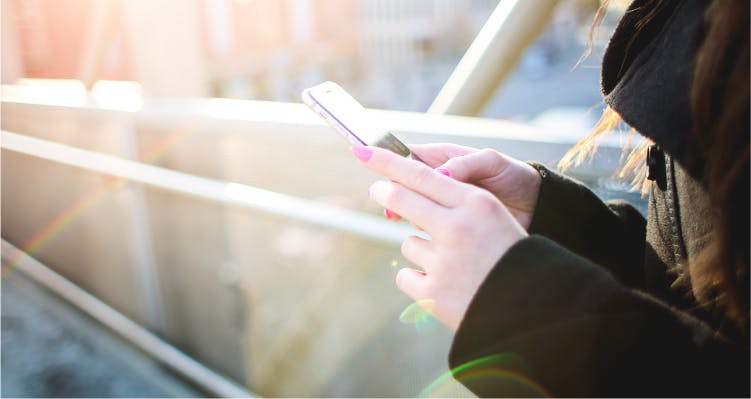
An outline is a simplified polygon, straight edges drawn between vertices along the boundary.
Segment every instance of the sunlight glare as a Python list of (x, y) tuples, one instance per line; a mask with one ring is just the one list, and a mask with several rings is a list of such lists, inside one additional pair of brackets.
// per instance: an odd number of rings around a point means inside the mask
[(91, 94), (94, 102), (98, 107), (104, 109), (128, 112), (137, 112), (142, 108), (143, 104), (142, 85), (134, 81), (113, 81), (101, 80), (96, 82), (92, 88)]
[(19, 89), (16, 94), (13, 86), (3, 86), (3, 91), (25, 102), (36, 103), (48, 105), (69, 106), (80, 106), (86, 104), (86, 90), (84, 85), (80, 80), (70, 79), (41, 79), (23, 78), (18, 81), (17, 85)]
[(200, 111), (202, 115), (217, 119), (255, 121), (262, 122), (287, 122), (292, 118), (301, 123), (307, 123), (324, 124), (315, 115), (300, 104), (265, 101), (242, 100), (219, 98), (212, 98), (207, 100)]

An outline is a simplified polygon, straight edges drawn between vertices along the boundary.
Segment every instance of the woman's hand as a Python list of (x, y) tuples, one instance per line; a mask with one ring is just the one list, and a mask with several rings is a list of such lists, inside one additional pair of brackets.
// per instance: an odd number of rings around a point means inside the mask
[(440, 144), (412, 145), (408, 147), (426, 164), (455, 179), (481, 187), (487, 190), (497, 197), (509, 210), (516, 219), (527, 230), (533, 218), (541, 183), (541, 178), (536, 169), (526, 163), (510, 157), (491, 149), (478, 150), (473, 148), (450, 144)]
[(413, 235), (405, 240), (401, 248), (404, 257), (420, 267), (422, 271), (406, 268), (399, 271), (396, 279), (397, 287), (421, 304), (429, 304), (428, 310), (449, 327), (456, 331), (473, 296), (487, 275), (501, 257), (513, 245), (527, 235), (525, 230), (499, 199), (485, 189), (443, 175), (426, 164), (405, 158), (386, 150), (375, 147), (353, 147), (353, 153), (370, 170), (391, 180), (375, 182), (370, 189), (370, 197), (385, 208), (390, 209), (419, 226), (431, 236), (430, 241)]

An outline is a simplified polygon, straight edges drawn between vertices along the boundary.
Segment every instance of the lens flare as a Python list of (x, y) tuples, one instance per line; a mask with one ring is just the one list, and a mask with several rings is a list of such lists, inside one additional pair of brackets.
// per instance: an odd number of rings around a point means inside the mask
[(457, 381), (477, 389), (488, 389), (489, 392), (480, 392), (485, 395), (498, 396), (527, 397), (552, 397), (550, 393), (538, 383), (529, 377), (529, 367), (524, 359), (516, 353), (505, 353), (485, 357), (471, 361), (443, 374), (419, 393), (417, 397), (442, 397), (451, 394)]
[[(39, 251), (52, 239), (58, 235), (68, 226), (76, 220), (120, 183), (125, 179), (118, 177), (108, 177), (99, 184), (93, 187), (60, 211), (48, 222), (35, 231), (20, 247), (21, 251), (8, 263), (8, 267), (4, 269), (0, 277), (12, 272), (25, 255), (33, 256)], [(198, 125), (187, 129), (180, 129), (168, 135), (162, 140), (144, 151), (138, 158), (138, 162), (149, 163), (154, 162), (181, 141), (198, 129)]]
[(408, 306), (402, 312), (399, 317), (400, 322), (407, 324), (414, 324), (415, 327), (418, 333), (425, 333), (431, 330), (440, 324), (433, 314), (433, 310), (435, 306), (435, 301), (431, 299), (424, 299), (413, 303)]

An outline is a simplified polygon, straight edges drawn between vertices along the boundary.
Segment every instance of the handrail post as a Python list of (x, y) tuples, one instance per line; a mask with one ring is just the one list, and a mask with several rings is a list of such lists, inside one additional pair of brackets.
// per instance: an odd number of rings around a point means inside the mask
[(501, 0), (486, 22), (427, 111), (433, 114), (478, 115), (490, 99), (496, 89), (517, 63), (525, 49), (536, 39), (552, 16), (553, 11), (559, 0)]

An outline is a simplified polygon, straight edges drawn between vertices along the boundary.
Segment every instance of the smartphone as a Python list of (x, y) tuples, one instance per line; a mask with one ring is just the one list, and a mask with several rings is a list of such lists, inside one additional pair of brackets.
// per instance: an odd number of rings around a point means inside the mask
[(373, 117), (369, 115), (366, 109), (340, 86), (333, 82), (328, 81), (304, 90), (301, 95), (303, 102), (306, 104), (333, 128), (353, 145), (359, 145), (376, 146), (390, 150), (402, 156), (414, 158), (408, 147), (382, 126)]

